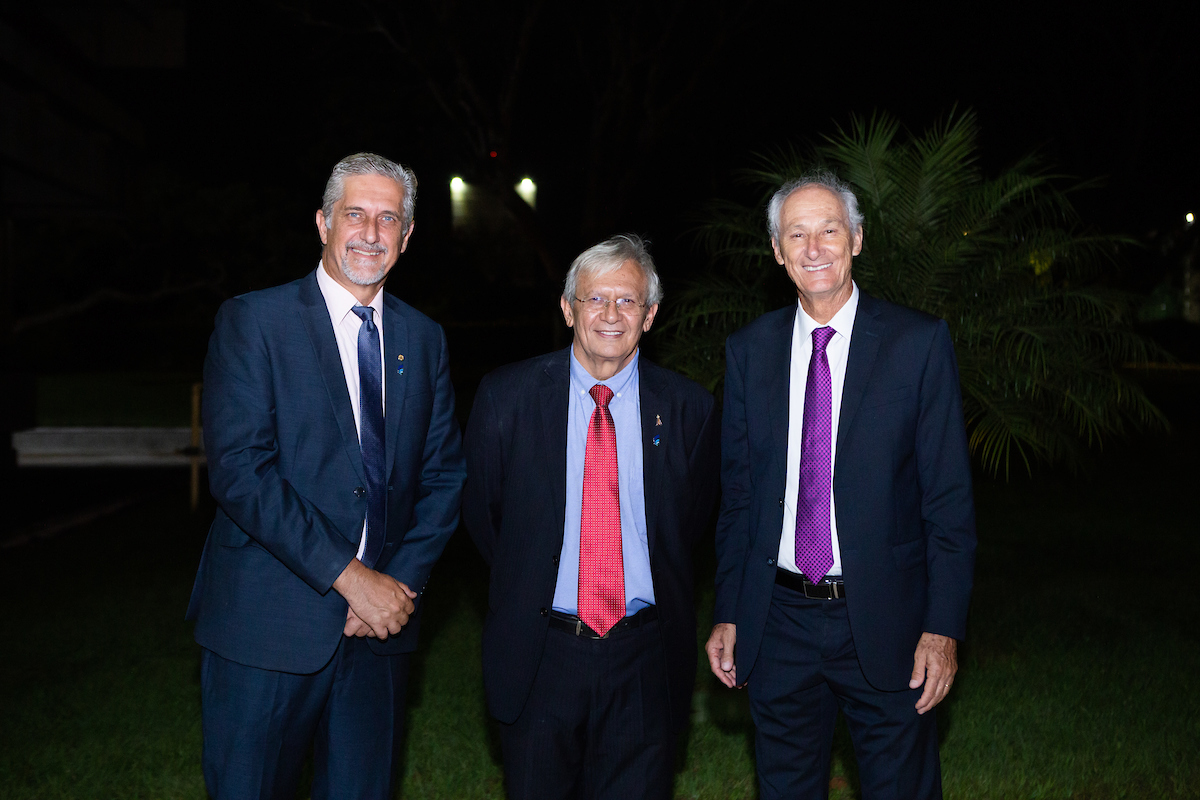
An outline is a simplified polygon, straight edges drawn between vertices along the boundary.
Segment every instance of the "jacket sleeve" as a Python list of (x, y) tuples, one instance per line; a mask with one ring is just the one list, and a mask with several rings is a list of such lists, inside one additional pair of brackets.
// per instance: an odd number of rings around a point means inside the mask
[(916, 455), (921, 494), (921, 514), (926, 544), (928, 595), (923, 630), (963, 640), (973, 577), (976, 542), (971, 469), (963, 417), (961, 393), (953, 345), (946, 323), (939, 321), (930, 349), (920, 388), (920, 406), (917, 423)]
[(721, 502), (716, 534), (716, 601), (713, 623), (735, 623), (737, 606), (743, 572), (749, 548), (750, 456), (747, 433), (746, 401), (743, 369), (735, 348), (727, 341), (725, 388), (721, 424), (720, 454)]
[(279, 445), (275, 420), (276, 401), (273, 388), (271, 355), (266, 337), (250, 303), (240, 297), (225, 302), (218, 312), (204, 367), (203, 428), (211, 492), (221, 508), (239, 528), (314, 589), (324, 595), (356, 554), (356, 544), (341, 534), (332, 521), (281, 476), (278, 469)]

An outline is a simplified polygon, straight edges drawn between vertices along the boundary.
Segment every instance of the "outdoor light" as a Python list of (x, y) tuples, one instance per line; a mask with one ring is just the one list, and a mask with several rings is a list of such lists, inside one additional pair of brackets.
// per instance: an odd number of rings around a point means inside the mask
[(459, 193), (463, 191), (465, 187), (465, 184), (461, 177), (455, 176), (450, 180), (450, 188), (453, 193)]
[(516, 185), (515, 189), (518, 194), (526, 203), (532, 207), (536, 207), (536, 197), (537, 187), (533, 180), (526, 176)]
[(1188, 225), (1193, 224), (1194, 220), (1194, 214), (1191, 212), (1189, 212), (1185, 215), (1185, 219)]

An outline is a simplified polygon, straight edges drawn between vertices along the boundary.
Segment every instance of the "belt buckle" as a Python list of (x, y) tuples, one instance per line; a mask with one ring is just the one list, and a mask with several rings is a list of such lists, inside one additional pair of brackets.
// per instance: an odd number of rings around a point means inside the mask
[(833, 581), (814, 583), (810, 581), (806, 581), (803, 586), (803, 593), (807, 599), (819, 599), (824, 600), (839, 599), (844, 596), (837, 582)]

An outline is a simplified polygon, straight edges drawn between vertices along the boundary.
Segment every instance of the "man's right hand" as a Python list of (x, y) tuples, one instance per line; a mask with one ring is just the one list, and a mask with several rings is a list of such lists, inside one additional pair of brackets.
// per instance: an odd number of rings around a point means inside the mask
[(372, 636), (385, 641), (389, 635), (397, 634), (408, 621), (415, 608), (414, 601), (418, 595), (404, 584), (385, 574), (369, 569), (355, 557), (349, 564), (332, 586), (348, 603), (350, 607), (343, 634), (350, 636)]
[(736, 626), (732, 623), (717, 623), (713, 628), (705, 648), (713, 674), (725, 685), (729, 688), (733, 688), (737, 686), (734, 652), (736, 637)]

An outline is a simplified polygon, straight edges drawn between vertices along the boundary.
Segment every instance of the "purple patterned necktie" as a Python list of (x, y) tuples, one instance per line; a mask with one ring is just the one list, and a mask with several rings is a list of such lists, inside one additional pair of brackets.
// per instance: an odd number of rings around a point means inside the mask
[(826, 348), (835, 331), (830, 327), (821, 327), (812, 331), (813, 349), (808, 370), (804, 403), (799, 483), (796, 511), (795, 553), (797, 567), (814, 583), (819, 583), (834, 563), (830, 527), (831, 523), (832, 397), (831, 377)]

